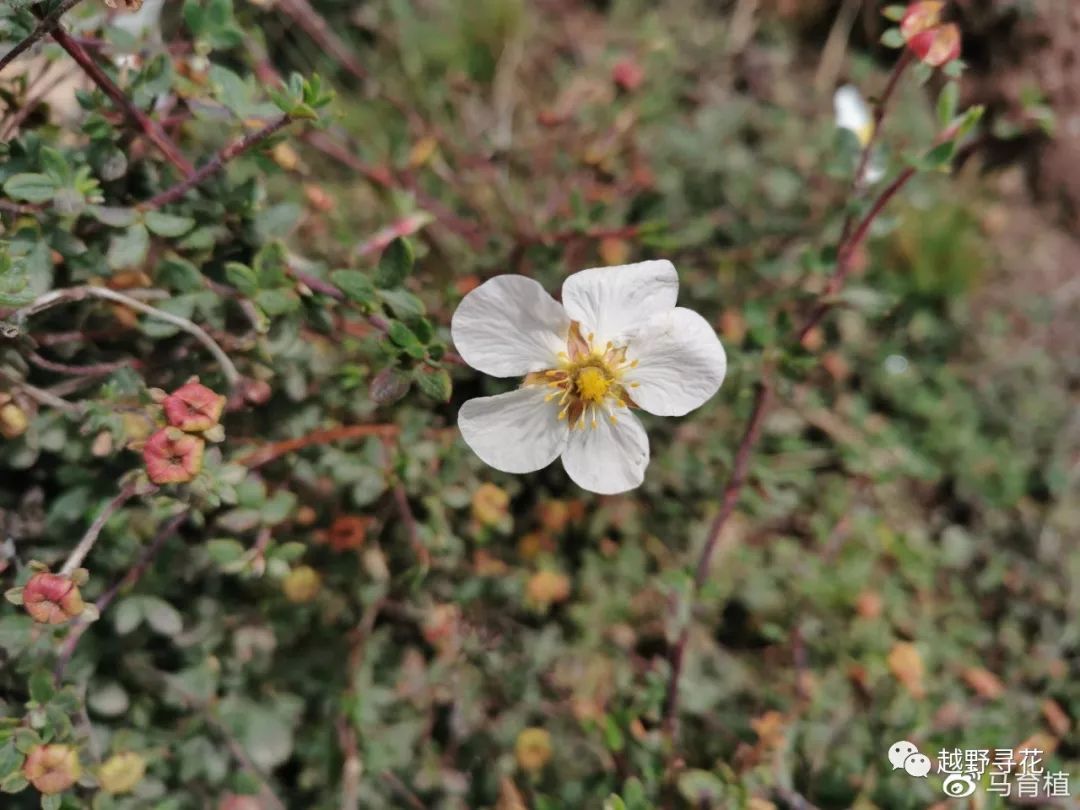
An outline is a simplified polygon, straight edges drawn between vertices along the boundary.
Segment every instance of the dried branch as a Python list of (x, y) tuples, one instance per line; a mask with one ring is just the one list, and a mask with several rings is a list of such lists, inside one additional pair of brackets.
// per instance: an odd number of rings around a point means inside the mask
[(39, 41), (51, 33), (60, 25), (61, 19), (66, 13), (79, 4), (83, 0), (67, 0), (46, 16), (42, 17), (37, 27), (28, 36), (13, 47), (10, 51), (0, 58), (0, 73), (4, 70), (7, 66)]
[(123, 305), (149, 316), (171, 324), (195, 337), (214, 357), (220, 366), (230, 389), (236, 389), (242, 377), (229, 357), (205, 330), (190, 320), (153, 307), (123, 293), (104, 287), (78, 286), (51, 291), (43, 295), (27, 306), (15, 311), (10, 318), (19, 331), (26, 319), (42, 311), (61, 304), (80, 301), (90, 298), (99, 298)]
[(229, 161), (249, 151), (292, 122), (292, 116), (285, 114), (276, 120), (224, 148), (208, 162), (192, 173), (183, 181), (157, 195), (139, 206), (142, 210), (159, 208), (182, 198), (187, 192), (200, 184), (214, 174), (222, 170)]

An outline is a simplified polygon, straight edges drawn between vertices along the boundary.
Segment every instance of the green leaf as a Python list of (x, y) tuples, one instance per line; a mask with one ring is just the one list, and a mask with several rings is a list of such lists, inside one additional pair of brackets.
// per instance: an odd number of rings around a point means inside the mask
[(113, 270), (121, 270), (141, 266), (145, 261), (149, 248), (149, 234), (145, 226), (141, 223), (132, 226), (122, 233), (115, 235), (111, 238), (106, 258), (109, 268)]
[(880, 38), (880, 43), (886, 47), (897, 49), (905, 46), (905, 40), (899, 28), (891, 27), (884, 32)]
[(0, 792), (12, 794), (21, 792), (30, 784), (19, 770), (8, 775), (7, 777), (0, 780)]
[(399, 321), (391, 321), (387, 333), (392, 342), (401, 348), (409, 355), (417, 359), (423, 359), (426, 355), (426, 350), (424, 346), (408, 326)]
[(137, 223), (137, 212), (130, 208), (91, 205), (87, 209), (88, 213), (100, 222), (111, 227), (125, 228)]
[(372, 380), (370, 388), (370, 394), (373, 401), (379, 405), (388, 405), (401, 399), (408, 393), (411, 383), (410, 377), (398, 368), (390, 367), (379, 372)]
[(49, 795), (43, 795), (40, 802), (41, 810), (61, 810), (63, 799), (61, 794), (51, 794)]
[(906, 6), (899, 4), (893, 4), (885, 7), (882, 11), (883, 16), (892, 21), (897, 22), (902, 20), (906, 12)]
[(452, 394), (452, 381), (446, 370), (439, 369), (429, 373), (419, 371), (416, 375), (416, 380), (418, 387), (423, 394), (437, 401), (444, 402), (449, 400)]
[(195, 220), (190, 217), (174, 215), (155, 211), (147, 212), (144, 222), (146, 226), (151, 232), (164, 237), (178, 237), (190, 231), (195, 225)]
[(427, 318), (416, 318), (409, 321), (409, 326), (420, 341), (425, 344), (429, 344), (433, 339), (435, 335), (435, 327)]
[(293, 493), (283, 490), (279, 490), (269, 499), (265, 503), (262, 508), (262, 522), (266, 525), (274, 525), (284, 522), (290, 515), (296, 506), (297, 498)]
[(284, 245), (278, 241), (268, 243), (259, 251), (254, 260), (253, 266), (259, 288), (268, 288), (284, 286), (288, 280), (287, 252)]
[(51, 674), (43, 670), (37, 670), (31, 676), (29, 682), (29, 690), (31, 698), (39, 704), (47, 704), (55, 694), (54, 682)]
[(231, 261), (226, 263), (224, 268), (226, 279), (244, 295), (253, 298), (258, 291), (258, 277), (253, 269), (241, 263)]
[(920, 164), (925, 170), (940, 170), (948, 167), (951, 161), (955, 151), (955, 141), (950, 140), (936, 146), (927, 152), (923, 157)]
[(411, 271), (414, 261), (414, 255), (411, 246), (405, 239), (397, 238), (383, 251), (375, 276), (375, 284), (381, 288), (392, 288), (401, 286)]
[(182, 616), (174, 607), (164, 600), (157, 597), (143, 597), (143, 611), (146, 620), (150, 627), (161, 635), (172, 636), (179, 634), (183, 628)]
[(136, 598), (129, 598), (122, 601), (115, 606), (112, 612), (113, 623), (115, 631), (120, 635), (126, 635), (132, 632), (142, 622), (143, 614), (140, 600)]
[(245, 547), (238, 541), (231, 538), (217, 538), (209, 541), (206, 545), (207, 552), (212, 561), (219, 566), (226, 566), (238, 561), (245, 555)]
[(959, 92), (959, 85), (957, 81), (949, 81), (944, 85), (938, 99), (937, 106), (937, 113), (938, 121), (941, 127), (947, 127), (953, 120), (956, 114)]
[(331, 282), (339, 288), (349, 300), (369, 308), (375, 307), (376, 301), (376, 292), (373, 284), (366, 274), (357, 270), (343, 269), (332, 271), (329, 275)]
[(13, 741), (9, 741), (0, 747), (0, 781), (6, 778), (13, 772), (17, 772), (22, 765), (23, 757), (21, 753), (17, 750)]
[(275, 317), (295, 310), (299, 305), (299, 298), (294, 291), (284, 288), (259, 290), (254, 297), (255, 301), (268, 316)]
[(396, 317), (406, 319), (423, 316), (426, 312), (426, 308), (422, 300), (414, 294), (404, 289), (394, 289), (392, 290), (380, 290), (378, 294), (385, 304), (390, 307)]
[(20, 173), (12, 176), (3, 184), (4, 191), (13, 199), (33, 203), (43, 203), (52, 199), (60, 188), (52, 178), (44, 174), (34, 173)]

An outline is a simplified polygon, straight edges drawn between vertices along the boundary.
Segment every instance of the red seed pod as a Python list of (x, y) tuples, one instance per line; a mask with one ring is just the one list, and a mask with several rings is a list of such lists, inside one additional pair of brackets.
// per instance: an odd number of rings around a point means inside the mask
[(23, 775), (41, 794), (50, 795), (61, 793), (74, 785), (81, 776), (81, 768), (76, 750), (70, 746), (60, 744), (36, 745), (29, 752), (23, 766)]
[(149, 479), (156, 484), (184, 483), (192, 480), (198, 474), (202, 467), (205, 442), (201, 438), (187, 434), (173, 426), (157, 430), (146, 442), (142, 451)]
[(921, 2), (916, 2), (909, 4), (900, 22), (900, 30), (905, 40), (909, 40), (913, 37), (940, 25), (944, 3), (939, 0), (925, 0)]
[(219, 395), (207, 387), (197, 382), (189, 382), (165, 397), (162, 403), (168, 423), (187, 432), (199, 432), (209, 429), (219, 422), (226, 403), (226, 397)]
[(67, 577), (42, 571), (34, 575), (23, 588), (22, 595), (23, 605), (27, 612), (35, 621), (47, 624), (62, 624), (83, 613), (85, 606), (78, 587), (72, 580)]
[(919, 33), (908, 40), (908, 48), (924, 63), (932, 67), (940, 67), (958, 58), (961, 52), (961, 37), (959, 29), (955, 24), (950, 23)]

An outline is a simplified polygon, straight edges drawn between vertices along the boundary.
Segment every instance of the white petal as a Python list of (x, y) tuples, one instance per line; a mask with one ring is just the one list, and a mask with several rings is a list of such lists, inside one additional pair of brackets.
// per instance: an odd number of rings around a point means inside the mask
[(558, 409), (554, 403), (543, 401), (547, 390), (542, 386), (528, 386), (501, 395), (472, 399), (464, 403), (458, 414), (458, 425), (463, 438), (480, 459), (496, 469), (510, 473), (531, 473), (548, 465), (563, 451), (568, 439), (569, 431), (565, 422), (558, 420)]
[(613, 424), (606, 418), (599, 418), (596, 428), (588, 427), (571, 431), (569, 443), (562, 457), (563, 466), (572, 480), (584, 489), (601, 494), (615, 494), (635, 488), (641, 484), (650, 458), (648, 438), (643, 426), (633, 413), (620, 408), (617, 412), (617, 423)]
[(680, 307), (653, 318), (630, 339), (627, 358), (638, 361), (638, 366), (627, 371), (623, 381), (631, 397), (641, 408), (653, 414), (665, 416), (681, 416), (702, 405), (716, 393), (724, 378), (726, 370), (726, 355), (718, 337), (709, 323), (695, 311)]
[(601, 345), (608, 340), (617, 340), (646, 321), (653, 315), (674, 308), (678, 291), (678, 276), (671, 261), (657, 260), (628, 265), (583, 270), (567, 278), (562, 289), (562, 301), (568, 315), (582, 324), (584, 334), (595, 333), (596, 339)]
[(492, 278), (466, 295), (452, 317), (451, 331), (454, 344), (466, 363), (476, 369), (496, 377), (522, 376), (530, 372), (553, 368), (558, 364), (557, 354), (566, 349), (566, 338), (570, 322), (562, 306), (551, 297), (537, 281), (520, 275), (503, 275)]
[(851, 85), (845, 85), (836, 90), (834, 97), (834, 108), (836, 123), (839, 128), (852, 131), (858, 138), (861, 144), (866, 144), (872, 131), (873, 124), (870, 111), (858, 89)]
[(883, 156), (878, 151), (871, 154), (867, 165), (864, 171), (863, 181), (869, 185), (873, 185), (880, 181), (885, 175), (887, 171), (887, 165)]

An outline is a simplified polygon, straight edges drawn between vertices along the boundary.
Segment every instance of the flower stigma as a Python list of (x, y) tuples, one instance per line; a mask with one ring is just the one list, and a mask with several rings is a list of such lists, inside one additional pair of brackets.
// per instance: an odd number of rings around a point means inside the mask
[(626, 346), (616, 347), (610, 340), (603, 347), (597, 346), (594, 334), (582, 336), (579, 322), (574, 321), (571, 326), (567, 339), (567, 351), (559, 353), (559, 367), (527, 375), (524, 385), (545, 385), (553, 390), (544, 398), (547, 402), (558, 401), (558, 420), (566, 420), (571, 430), (598, 427), (600, 417), (606, 417), (613, 424), (617, 424), (616, 409), (636, 407), (627, 390), (638, 386), (637, 382), (624, 385), (622, 379), (626, 371), (639, 365), (637, 360), (628, 361)]

